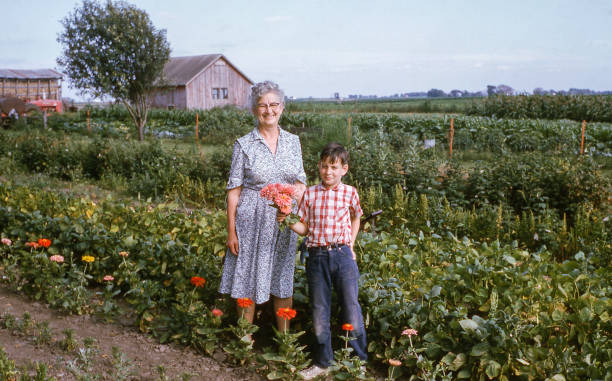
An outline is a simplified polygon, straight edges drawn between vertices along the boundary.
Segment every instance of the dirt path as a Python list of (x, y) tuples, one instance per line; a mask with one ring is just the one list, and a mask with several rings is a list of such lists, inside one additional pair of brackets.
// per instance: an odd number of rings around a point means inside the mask
[[(37, 344), (34, 339), (38, 334), (23, 334), (20, 330), (0, 328), (0, 346), (5, 352), (10, 360), (14, 361), (19, 368), (25, 366), (32, 371), (35, 362), (45, 363), (48, 367), (48, 375), (54, 377), (59, 381), (71, 381), (76, 379), (69, 367), (70, 362), (78, 364), (79, 351), (64, 351), (59, 343), (65, 338), (63, 331), (72, 328), (78, 348), (84, 348), (83, 339), (92, 338), (98, 342), (91, 356), (91, 367), (87, 373), (91, 376), (98, 376), (100, 380), (117, 380), (117, 367), (113, 365), (112, 347), (117, 347), (131, 366), (131, 380), (160, 380), (159, 366), (163, 366), (168, 380), (181, 380), (183, 375), (190, 375), (192, 380), (231, 381), (237, 380), (260, 381), (265, 379), (253, 372), (237, 368), (230, 368), (214, 359), (201, 355), (190, 349), (171, 345), (163, 345), (151, 338), (140, 333), (134, 327), (113, 323), (104, 323), (91, 316), (76, 316), (64, 315), (48, 308), (44, 304), (28, 300), (22, 295), (15, 294), (0, 284), (0, 317), (9, 314), (21, 321), (24, 313), (28, 313), (35, 323), (48, 322), (51, 333), (51, 338), (48, 343)], [(33, 333), (41, 329), (32, 328)], [(129, 369), (123, 365), (123, 370)]]

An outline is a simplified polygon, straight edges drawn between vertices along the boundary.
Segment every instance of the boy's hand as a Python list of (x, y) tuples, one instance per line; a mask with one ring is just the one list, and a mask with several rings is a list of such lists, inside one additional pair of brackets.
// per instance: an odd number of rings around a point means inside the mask
[(279, 224), (283, 222), (288, 215), (283, 213), (279, 210), (277, 210), (277, 212), (276, 219)]

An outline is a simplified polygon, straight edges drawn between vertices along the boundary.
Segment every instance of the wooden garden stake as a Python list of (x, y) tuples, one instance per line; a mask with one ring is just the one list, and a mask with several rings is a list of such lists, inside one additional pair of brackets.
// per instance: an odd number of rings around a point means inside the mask
[(452, 159), (453, 151), (453, 146), (454, 128), (454, 118), (451, 118), (450, 133), (450, 143), (449, 141), (450, 148), (449, 146), (450, 152), (450, 156)]
[(583, 120), (582, 127), (581, 142), (580, 151), (580, 155), (582, 155), (584, 150), (584, 138), (586, 126), (586, 122), (587, 121)]
[(199, 112), (196, 112), (196, 119), (195, 132), (195, 136), (196, 142), (199, 142)]
[(87, 113), (87, 126), (88, 134), (91, 134), (90, 117), (90, 111), (88, 108)]
[(349, 116), (348, 119), (348, 141), (350, 144), (352, 134), (351, 125), (352, 117)]

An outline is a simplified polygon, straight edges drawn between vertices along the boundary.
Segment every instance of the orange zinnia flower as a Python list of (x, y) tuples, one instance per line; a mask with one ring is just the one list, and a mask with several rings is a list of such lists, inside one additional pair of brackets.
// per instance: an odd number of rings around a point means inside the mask
[(290, 320), (296, 316), (296, 310), (289, 308), (279, 308), (277, 311), (276, 315), (286, 320)]
[(354, 329), (352, 325), (353, 324), (347, 323), (346, 323), (342, 325), (342, 329), (346, 331), (353, 331)]
[(253, 305), (253, 301), (249, 298), (238, 298), (237, 301), (238, 306), (242, 308), (247, 308), (252, 305)]
[(40, 238), (38, 241), (38, 245), (44, 247), (44, 248), (48, 248), (51, 244), (51, 240), (44, 238)]
[(190, 281), (190, 283), (194, 285), (196, 287), (203, 287), (206, 281), (204, 278), (196, 276), (193, 276)]

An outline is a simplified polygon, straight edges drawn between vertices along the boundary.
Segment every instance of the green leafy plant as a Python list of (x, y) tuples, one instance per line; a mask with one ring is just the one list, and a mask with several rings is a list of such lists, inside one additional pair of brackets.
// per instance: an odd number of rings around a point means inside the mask
[(329, 369), (335, 380), (372, 380), (372, 377), (367, 376), (367, 372), (365, 364), (366, 362), (360, 359), (359, 357), (352, 354), (353, 350), (349, 345), (349, 341), (355, 339), (348, 336), (353, 327), (349, 324), (344, 324), (345, 335), (339, 336), (344, 343), (344, 347), (334, 351), (334, 360)]
[(267, 378), (270, 380), (293, 380), (299, 377), (299, 372), (310, 364), (307, 354), (304, 350), (307, 347), (299, 344), (299, 338), (305, 333), (304, 331), (293, 333), (289, 332), (288, 327), (289, 321), (296, 316), (296, 311), (290, 308), (281, 308), (275, 313), (284, 320), (285, 326), (281, 332), (274, 327), (273, 328), (275, 336), (274, 339), (278, 347), (277, 353), (269, 349), (263, 354), (263, 358), (266, 362), (267, 366)]
[(232, 325), (227, 328), (229, 332), (233, 336), (223, 348), (224, 351), (229, 354), (230, 362), (236, 365), (245, 366), (252, 365), (254, 360), (253, 353), (253, 348), (254, 342), (251, 336), (260, 328), (248, 322), (244, 317), (240, 317), (236, 325)]

